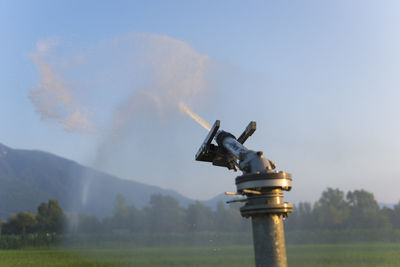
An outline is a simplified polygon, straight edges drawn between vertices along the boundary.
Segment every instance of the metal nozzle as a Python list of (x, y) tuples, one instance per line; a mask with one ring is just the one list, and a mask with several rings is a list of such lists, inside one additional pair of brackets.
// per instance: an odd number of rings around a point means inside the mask
[[(196, 155), (196, 160), (211, 162), (217, 166), (221, 166), (236, 170), (238, 168), (245, 173), (268, 172), (275, 168), (268, 159), (264, 158), (262, 152), (256, 152), (248, 149), (242, 144), (256, 131), (256, 122), (253, 121), (249, 123), (245, 130), (237, 140), (231, 133), (220, 130), (220, 122), (218, 119), (214, 124)], [(214, 138), (217, 144), (217, 145), (211, 144)]]

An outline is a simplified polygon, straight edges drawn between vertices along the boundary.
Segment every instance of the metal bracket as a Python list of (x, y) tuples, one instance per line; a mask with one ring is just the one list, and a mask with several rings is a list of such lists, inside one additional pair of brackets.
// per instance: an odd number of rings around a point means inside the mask
[(224, 148), (218, 146), (211, 143), (218, 131), (220, 126), (220, 121), (216, 120), (210, 131), (206, 137), (197, 153), (195, 158), (197, 161), (201, 161), (210, 162), (214, 165), (236, 170), (236, 166), (234, 163), (234, 159), (227, 154)]
[[(226, 167), (231, 170), (232, 169), (236, 171), (237, 169), (237, 160), (231, 153), (227, 153), (226, 149), (218, 146), (211, 143), (218, 131), (221, 124), (220, 120), (216, 120), (214, 124), (211, 128), (203, 142), (203, 143), (199, 149), (196, 154), (196, 161), (206, 161), (211, 163), (216, 166)], [(256, 129), (256, 122), (252, 120), (238, 139), (238, 141), (242, 144), (253, 134)]]
[(240, 137), (236, 140), (242, 144), (244, 144), (244, 143), (248, 138), (249, 137), (255, 132), (256, 128), (256, 123), (255, 121), (251, 121), (248, 125), (245, 130), (240, 136)]
[(218, 130), (220, 126), (220, 121), (216, 120), (210, 131), (203, 142), (201, 146), (196, 154), (195, 159), (198, 161), (203, 161), (212, 162), (218, 149), (217, 146), (211, 144), (212, 141), (218, 131)]
[[(226, 167), (229, 169), (237, 170), (237, 160), (231, 153), (227, 153), (226, 149), (218, 146), (211, 143), (218, 132), (220, 125), (220, 120), (216, 120), (214, 124), (203, 142), (201, 146), (196, 154), (195, 159), (198, 161), (212, 162), (211, 163), (216, 166)], [(242, 144), (253, 134), (256, 129), (256, 122), (251, 121), (244, 131), (237, 140)]]

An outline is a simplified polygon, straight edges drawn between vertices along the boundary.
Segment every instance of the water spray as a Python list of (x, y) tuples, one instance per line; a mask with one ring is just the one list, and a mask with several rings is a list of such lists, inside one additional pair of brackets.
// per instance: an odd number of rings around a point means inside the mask
[[(242, 144), (256, 131), (256, 122), (252, 121), (238, 138), (230, 133), (220, 130), (220, 122), (218, 119), (211, 128), (207, 136), (196, 155), (196, 160), (210, 162), (214, 165), (242, 171), (242, 175), (236, 177), (236, 181), (237, 192), (225, 192), (229, 195), (242, 195), (244, 198), (233, 200), (227, 202), (242, 202), (246, 204), (240, 208), (241, 215), (247, 218), (251, 217), (252, 221), (253, 238), (256, 267), (273, 266), (287, 266), (286, 252), (284, 235), (283, 218), (287, 217), (292, 210), (292, 205), (288, 203), (283, 202), (283, 191), (289, 191), (291, 188), (291, 174), (284, 172), (275, 170), (276, 166), (272, 161), (264, 157), (262, 151), (254, 151), (247, 148)], [(214, 139), (216, 144), (212, 144)]]
[(179, 105), (179, 109), (183, 112), (187, 114), (189, 116), (200, 125), (208, 131), (212, 130), (211, 129), (211, 125), (207, 122), (200, 116), (190, 109), (187, 105), (182, 102)]

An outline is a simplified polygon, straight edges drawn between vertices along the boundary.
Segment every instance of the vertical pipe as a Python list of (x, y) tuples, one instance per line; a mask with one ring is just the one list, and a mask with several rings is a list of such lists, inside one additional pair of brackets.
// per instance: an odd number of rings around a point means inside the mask
[(283, 190), (291, 190), (291, 178), (290, 174), (283, 172), (266, 172), (268, 173), (249, 174), (245, 174), (236, 178), (236, 184), (239, 192), (244, 192), (245, 189), (256, 190), (260, 194), (246, 194), (247, 198), (246, 204), (240, 208), (241, 215), (247, 218), (251, 216), (255, 259), (256, 267), (287, 267), (286, 251), (284, 233), (283, 218), (288, 216), (293, 208), (291, 204), (283, 202)]
[(255, 257), (256, 267), (286, 267), (287, 265), (284, 232), (283, 222), (281, 214), (265, 214), (261, 215), (252, 215), (252, 225), (254, 249)]

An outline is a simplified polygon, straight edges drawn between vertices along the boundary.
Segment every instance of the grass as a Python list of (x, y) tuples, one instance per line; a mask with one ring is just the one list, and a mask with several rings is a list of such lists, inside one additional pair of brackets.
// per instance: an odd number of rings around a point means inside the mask
[[(6, 250), (0, 251), (0, 266), (44, 266), (125, 266), (186, 266), (190, 267), (199, 266), (254, 266), (252, 246), (224, 246), (222, 247), (193, 247), (171, 248), (151, 248), (117, 249), (53, 250)], [(400, 266), (400, 243), (365, 244), (327, 245), (292, 245), (287, 248), (289, 266), (395, 266)]]
[(246, 266), (252, 266), (253, 262), (252, 247), (249, 246), (245, 247), (238, 247), (209, 248), (201, 247), (177, 248), (147, 248), (125, 249), (98, 249), (76, 250), (8, 250), (0, 251), (0, 266), (41, 266), (45, 267), (50, 266), (150, 266)]
[(353, 244), (321, 245), (297, 245), (289, 246), (287, 250), (288, 256), (288, 262), (289, 266), (338, 266), (355, 266), (359, 267), (376, 266), (400, 266), (400, 243), (363, 243), (361, 244)]

